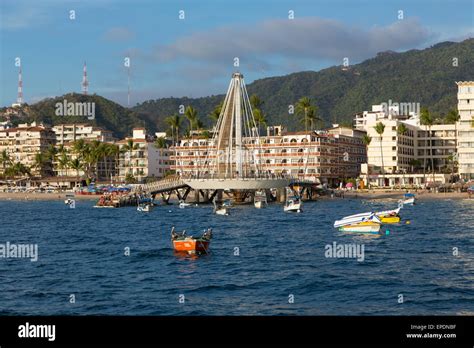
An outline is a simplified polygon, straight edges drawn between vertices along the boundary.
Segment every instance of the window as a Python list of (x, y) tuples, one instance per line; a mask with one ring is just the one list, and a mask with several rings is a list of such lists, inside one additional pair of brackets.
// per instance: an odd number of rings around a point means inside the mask
[(392, 160), (396, 161), (396, 156), (394, 156), (393, 155)]
[(396, 146), (393, 146), (392, 149), (393, 150), (395, 151), (396, 150)]
[(396, 137), (392, 137), (392, 140), (395, 141), (396, 139)]

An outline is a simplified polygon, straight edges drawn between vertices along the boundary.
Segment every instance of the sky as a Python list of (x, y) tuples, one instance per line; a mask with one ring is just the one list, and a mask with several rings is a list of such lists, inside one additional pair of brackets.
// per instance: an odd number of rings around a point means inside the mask
[[(89, 92), (98, 94), (127, 106), (127, 69), (124, 65), (126, 57), (130, 57), (131, 106), (146, 100), (167, 97), (198, 97), (225, 93), (232, 73), (237, 70), (243, 73), (247, 84), (257, 79), (310, 70), (316, 71), (330, 66), (343, 64), (343, 58), (349, 58), (349, 64), (356, 64), (385, 50), (402, 51), (425, 48), (442, 41), (461, 41), (474, 36), (474, 0), (320, 0), (83, 0), (79, 1), (55, 0), (0, 0), (0, 107), (15, 102), (17, 94), (18, 68), (14, 63), (20, 57), (23, 74), (23, 90), (25, 102), (30, 103), (71, 92), (81, 93), (83, 63), (87, 63)], [(234, 66), (237, 57), (239, 66)]]

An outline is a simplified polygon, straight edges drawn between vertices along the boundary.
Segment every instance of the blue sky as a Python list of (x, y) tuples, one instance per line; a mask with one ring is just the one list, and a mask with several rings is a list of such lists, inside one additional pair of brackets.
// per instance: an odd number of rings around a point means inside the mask
[[(413, 48), (424, 48), (444, 40), (459, 41), (473, 36), (474, 0), (412, 0), (408, 1), (336, 0), (246, 0), (234, 1), (212, 0), (136, 0), (88, 0), (76, 1), (42, 0), (1, 0), (0, 13), (0, 106), (10, 105), (16, 98), (18, 68), (14, 65), (16, 57), (21, 57), (25, 102), (32, 103), (44, 98), (81, 90), (82, 62), (87, 61), (90, 93), (96, 93), (126, 105), (127, 75), (123, 63), (125, 56), (131, 56), (131, 105), (149, 99), (173, 96), (196, 97), (224, 93), (232, 72), (239, 69), (244, 75), (247, 83), (260, 78), (282, 75), (305, 70), (318, 70), (329, 66), (342, 64), (343, 57), (347, 57), (352, 65), (385, 50), (402, 51)], [(233, 67), (234, 57), (239, 57), (240, 68)], [(76, 19), (72, 21), (69, 16), (71, 10), (75, 11)], [(179, 10), (184, 10), (185, 20), (179, 19)], [(294, 11), (294, 19), (287, 18), (290, 10)], [(398, 10), (403, 10), (403, 19), (398, 18)]]

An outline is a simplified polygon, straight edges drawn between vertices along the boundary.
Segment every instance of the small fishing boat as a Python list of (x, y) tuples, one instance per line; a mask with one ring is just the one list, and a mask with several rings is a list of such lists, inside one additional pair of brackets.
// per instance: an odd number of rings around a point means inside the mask
[(142, 212), (150, 212), (152, 210), (153, 206), (153, 204), (151, 203), (146, 203), (142, 204), (139, 204), (137, 207), (137, 211)]
[(359, 214), (352, 215), (345, 217), (338, 221), (342, 223), (345, 220), (350, 219), (365, 218), (363, 217), (368, 218), (373, 214), (377, 216), (381, 221), (383, 223), (389, 224), (396, 223), (400, 222), (401, 218), (399, 214), (400, 211), (402, 206), (399, 206), (397, 209), (384, 211), (374, 212), (359, 213)]
[(399, 202), (403, 204), (404, 205), (414, 205), (415, 203), (415, 195), (412, 193), (405, 193), (404, 195), (404, 199)]
[(353, 232), (362, 233), (375, 234), (379, 232), (382, 223), (379, 217), (378, 218), (373, 212), (369, 217), (365, 216), (361, 216), (351, 217), (345, 219), (339, 220), (335, 222), (334, 227), (338, 228), (341, 232)]
[(254, 206), (259, 209), (263, 208), (267, 206), (267, 200), (266, 193), (263, 191), (257, 191), (255, 192), (254, 201)]
[(217, 204), (214, 200), (213, 205), (214, 203), (214, 213), (217, 215), (229, 215), (230, 209), (222, 204)]
[(285, 203), (284, 210), (286, 212), (295, 212), (299, 213), (302, 212), (301, 205), (302, 205), (301, 200), (297, 198), (292, 198), (294, 199), (290, 199)]
[(184, 200), (180, 200), (179, 203), (179, 208), (184, 209), (184, 208), (189, 206), (191, 205), (190, 203), (186, 203)]
[(367, 234), (378, 234), (380, 230), (381, 226), (379, 223), (373, 222), (363, 222), (358, 224), (352, 225), (348, 225), (339, 227), (339, 231), (344, 232), (351, 232)]
[(212, 238), (212, 229), (210, 228), (205, 231), (200, 237), (187, 236), (185, 230), (180, 233), (175, 232), (174, 226), (171, 231), (171, 239), (173, 243), (173, 247), (175, 251), (180, 252), (186, 252), (190, 254), (199, 254), (203, 253), (208, 254), (209, 250), (210, 242)]

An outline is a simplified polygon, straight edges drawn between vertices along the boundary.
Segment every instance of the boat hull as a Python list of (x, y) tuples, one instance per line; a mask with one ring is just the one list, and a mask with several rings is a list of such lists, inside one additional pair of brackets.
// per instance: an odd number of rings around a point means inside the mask
[(361, 223), (363, 224), (349, 225), (339, 227), (339, 230), (343, 232), (352, 232), (361, 233), (374, 234), (378, 234), (382, 225), (374, 223), (372, 224), (365, 224)]
[(186, 252), (190, 254), (203, 253), (208, 253), (209, 249), (210, 241), (206, 241), (198, 239), (185, 239), (183, 240), (174, 240), (173, 243), (174, 250), (178, 252)]

